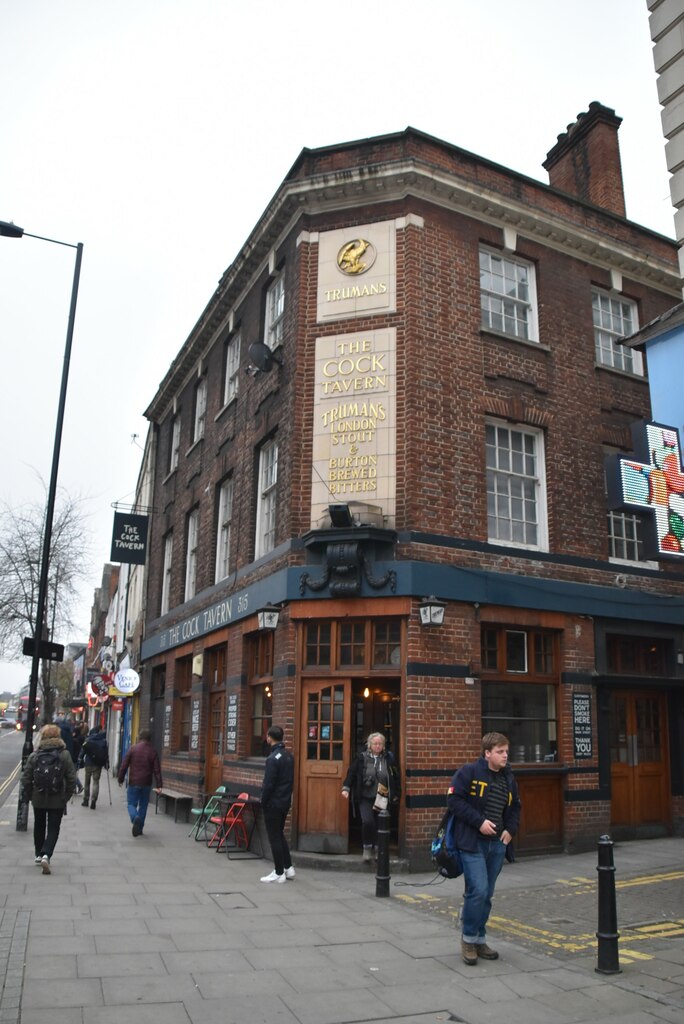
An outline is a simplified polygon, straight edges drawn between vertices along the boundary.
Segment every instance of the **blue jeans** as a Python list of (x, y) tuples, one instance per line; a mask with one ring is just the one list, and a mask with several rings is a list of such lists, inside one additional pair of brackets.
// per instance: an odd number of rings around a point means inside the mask
[(498, 839), (490, 840), (478, 837), (476, 852), (460, 851), (465, 883), (464, 902), (462, 920), (462, 938), (465, 943), (486, 944), (486, 926), (490, 912), (496, 881), (503, 865), (507, 847)]
[(151, 786), (135, 786), (129, 785), (127, 791), (127, 803), (129, 816), (132, 824), (137, 817), (139, 819), (141, 827), (144, 825), (151, 792)]

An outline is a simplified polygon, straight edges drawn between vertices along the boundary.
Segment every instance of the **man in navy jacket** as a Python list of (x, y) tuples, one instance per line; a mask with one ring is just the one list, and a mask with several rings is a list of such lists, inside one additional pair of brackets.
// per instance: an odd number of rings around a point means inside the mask
[(262, 882), (269, 883), (273, 882), (282, 883), (295, 877), (295, 870), (292, 863), (288, 844), (284, 834), (284, 828), (292, 797), (294, 778), (294, 759), (292, 753), (285, 748), (283, 741), (283, 729), (278, 726), (271, 726), (267, 734), (267, 742), (270, 748), (270, 753), (266, 760), (261, 799), (262, 811), (274, 862), (274, 870), (269, 874), (260, 878)]
[(462, 958), (467, 965), (476, 965), (478, 958), (493, 960), (498, 958), (498, 953), (486, 944), (486, 929), (496, 882), (505, 858), (512, 859), (511, 841), (518, 828), (520, 817), (520, 803), (517, 784), (508, 763), (509, 741), (502, 733), (492, 732), (482, 738), (482, 756), (475, 762), (464, 766), (455, 773), (449, 791), (447, 804), (455, 819), (453, 832), (456, 846), (460, 852), (465, 882), (464, 905), (462, 919)]

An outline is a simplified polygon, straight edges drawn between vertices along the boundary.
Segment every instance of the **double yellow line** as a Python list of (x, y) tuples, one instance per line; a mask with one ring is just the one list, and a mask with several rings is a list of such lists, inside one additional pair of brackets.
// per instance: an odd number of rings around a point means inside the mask
[(9, 775), (0, 785), (0, 798), (2, 798), (12, 787), (16, 781), (21, 771), (21, 762), (18, 762), (17, 764)]

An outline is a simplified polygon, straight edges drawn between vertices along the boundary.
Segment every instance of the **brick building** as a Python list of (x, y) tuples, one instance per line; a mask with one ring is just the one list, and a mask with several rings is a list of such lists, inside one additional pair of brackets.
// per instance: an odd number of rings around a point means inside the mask
[(149, 407), (154, 474), (145, 638), (142, 647), (141, 717), (152, 720), (167, 784), (198, 796), (221, 783), (258, 793), (263, 771), (263, 739), (271, 721), (283, 725), (298, 762), (291, 826), (294, 849), (336, 854), (355, 847), (355, 827), (339, 789), (350, 758), (369, 731), (383, 730), (403, 769), (403, 798), (392, 825), (400, 854), (420, 867), (453, 769), (478, 754), (481, 734), (493, 728), (507, 732), (524, 802), (520, 849), (579, 849), (607, 830), (626, 837), (684, 829), (684, 571), (679, 563), (646, 559), (638, 516), (607, 509), (604, 456), (632, 450), (631, 425), (649, 417), (649, 391), (640, 354), (616, 342), (673, 305), (681, 290), (674, 243), (625, 219), (616, 114), (594, 102), (547, 154), (548, 186), (414, 130), (315, 150), (303, 149), (174, 361)]

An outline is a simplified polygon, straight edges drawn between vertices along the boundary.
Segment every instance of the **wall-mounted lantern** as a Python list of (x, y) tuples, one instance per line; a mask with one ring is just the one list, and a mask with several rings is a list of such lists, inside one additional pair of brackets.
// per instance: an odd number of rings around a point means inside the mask
[(443, 624), (446, 605), (444, 602), (440, 601), (434, 596), (424, 597), (419, 606), (420, 620), (422, 626), (429, 626), (433, 625), (440, 626)]
[(272, 631), (276, 629), (279, 621), (280, 609), (272, 604), (268, 604), (263, 608), (258, 610), (257, 613), (258, 626), (259, 630), (268, 630)]

